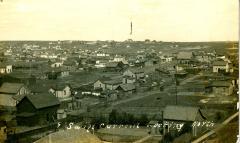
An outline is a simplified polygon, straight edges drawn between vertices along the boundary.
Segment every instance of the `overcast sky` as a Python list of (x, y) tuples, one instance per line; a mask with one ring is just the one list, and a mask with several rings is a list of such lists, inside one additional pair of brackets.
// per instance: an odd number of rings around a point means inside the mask
[[(147, 39), (165, 41), (225, 41), (238, 40), (238, 0), (4, 0), (0, 5), (0, 40), (118, 40), (122, 41), (131, 38), (134, 40), (142, 40)], [(133, 34), (130, 36), (130, 24), (131, 20), (133, 24)]]

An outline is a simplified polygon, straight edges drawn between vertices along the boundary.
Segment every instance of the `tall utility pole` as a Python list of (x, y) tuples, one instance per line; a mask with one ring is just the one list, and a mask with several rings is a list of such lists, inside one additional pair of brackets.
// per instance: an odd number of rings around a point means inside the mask
[(177, 75), (175, 73), (175, 96), (176, 100), (175, 98), (176, 104), (177, 105), (178, 104), (177, 91)]
[(164, 122), (164, 111), (163, 110), (161, 111), (162, 117), (162, 141), (164, 141), (164, 136), (165, 132), (164, 129), (165, 131)]
[[(177, 78), (177, 65), (175, 65), (175, 73), (174, 77), (175, 83), (175, 102), (176, 106), (178, 103), (177, 99), (178, 101), (177, 94), (177, 83), (178, 85), (177, 81), (178, 83)], [(177, 60), (177, 62), (178, 62), (178, 61)]]

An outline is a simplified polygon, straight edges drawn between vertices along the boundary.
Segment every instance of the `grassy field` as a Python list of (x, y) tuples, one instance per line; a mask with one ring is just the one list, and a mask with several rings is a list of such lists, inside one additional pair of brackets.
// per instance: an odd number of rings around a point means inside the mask
[(120, 143), (127, 142), (132, 142), (142, 138), (143, 137), (148, 135), (148, 131), (150, 131), (146, 128), (111, 128), (109, 129), (105, 128), (101, 128), (103, 129), (98, 130), (96, 134), (101, 140), (115, 142), (122, 142)]
[(160, 136), (153, 136), (148, 139), (142, 142), (143, 143), (159, 143), (161, 141), (162, 137)]
[[(125, 103), (118, 105), (116, 106), (118, 107), (163, 107), (167, 105), (171, 105), (175, 104), (176, 100), (176, 97), (173, 95), (169, 95), (166, 93), (161, 93), (152, 95), (143, 98), (138, 100), (127, 102), (129, 103)], [(181, 105), (196, 105), (200, 100), (205, 98), (206, 97), (194, 96), (179, 96), (177, 97), (178, 101), (178, 104)]]
[(238, 131), (239, 124), (238, 126), (238, 121), (237, 121), (230, 123), (226, 126), (220, 130), (218, 131), (217, 131), (216, 135), (212, 138), (207, 140), (207, 141), (204, 142), (209, 143), (236, 143), (237, 139)]

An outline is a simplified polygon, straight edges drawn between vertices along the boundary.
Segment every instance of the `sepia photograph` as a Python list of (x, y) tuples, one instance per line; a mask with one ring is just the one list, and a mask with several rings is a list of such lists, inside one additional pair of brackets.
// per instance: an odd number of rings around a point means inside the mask
[(240, 1), (236, 0), (0, 0), (0, 143), (240, 143), (239, 115), (239, 35)]

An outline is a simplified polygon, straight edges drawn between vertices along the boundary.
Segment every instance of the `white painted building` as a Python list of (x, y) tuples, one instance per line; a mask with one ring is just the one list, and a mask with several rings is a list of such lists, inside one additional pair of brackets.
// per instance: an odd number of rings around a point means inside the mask
[(2, 64), (0, 64), (0, 74), (8, 74), (12, 72), (12, 65)]
[(229, 72), (230, 71), (229, 64), (228, 62), (224, 61), (215, 61), (213, 64), (213, 72), (216, 73), (217, 73), (221, 71)]
[(53, 94), (58, 98), (67, 98), (71, 96), (71, 87), (68, 85), (66, 85), (62, 86), (58, 85), (54, 87), (51, 87), (49, 90), (49, 92)]

